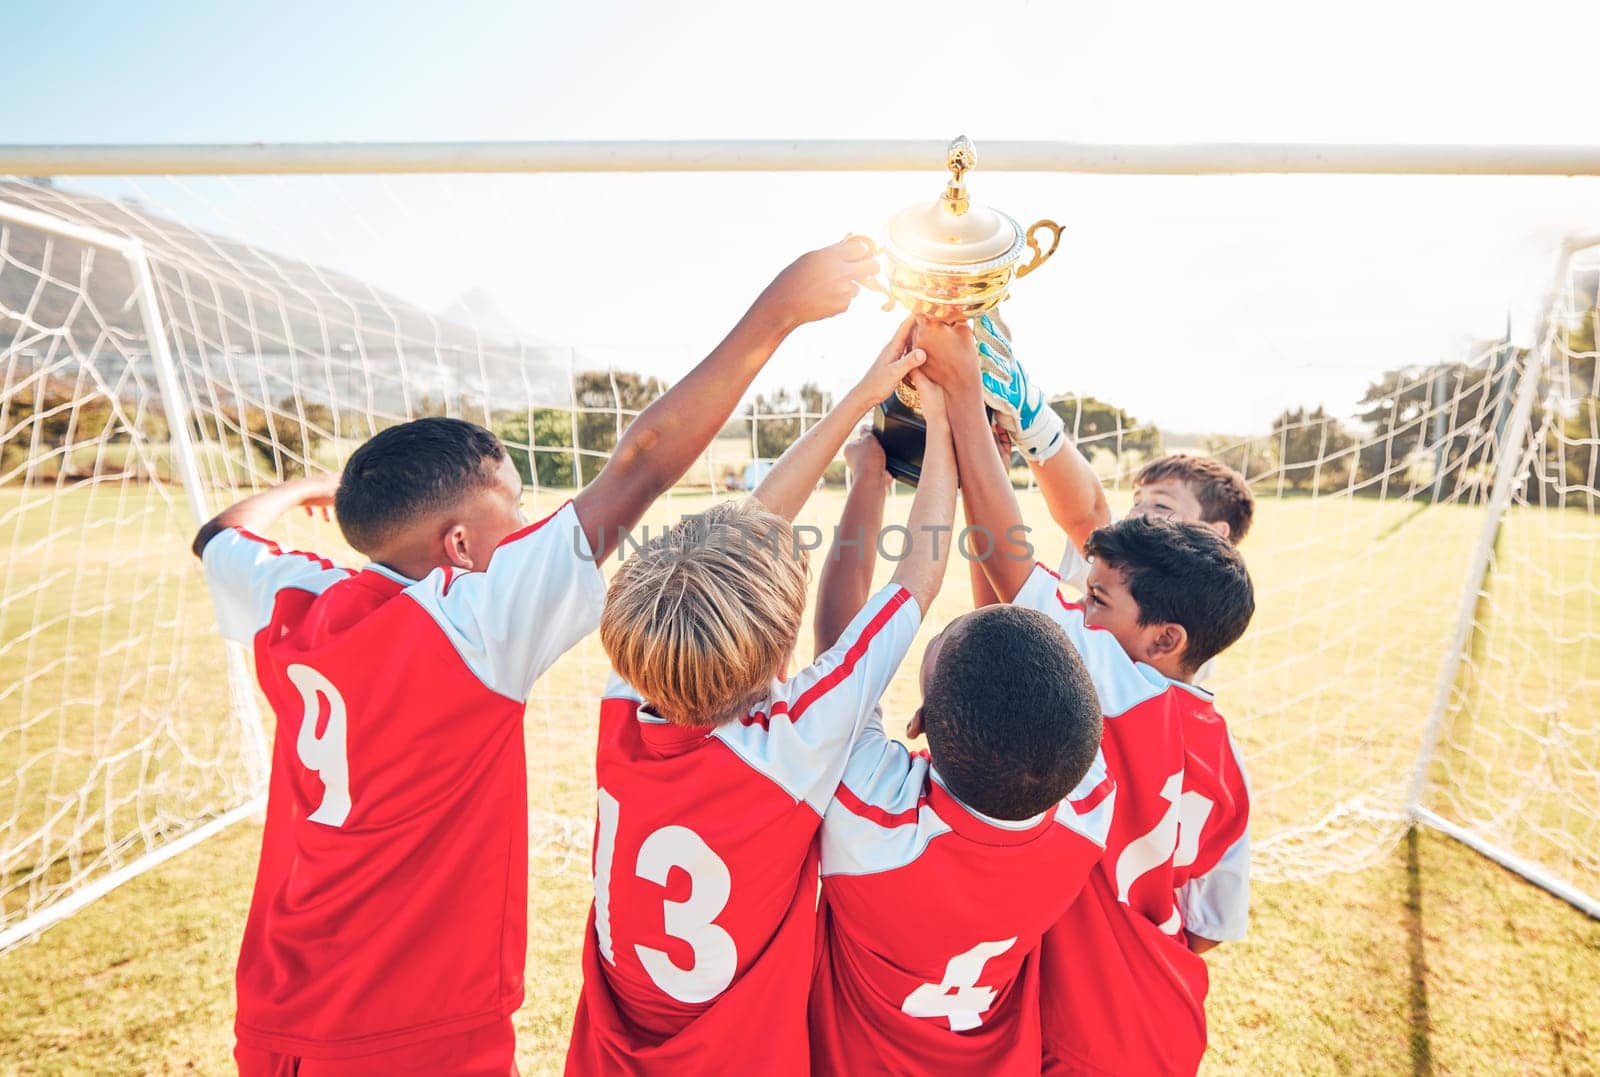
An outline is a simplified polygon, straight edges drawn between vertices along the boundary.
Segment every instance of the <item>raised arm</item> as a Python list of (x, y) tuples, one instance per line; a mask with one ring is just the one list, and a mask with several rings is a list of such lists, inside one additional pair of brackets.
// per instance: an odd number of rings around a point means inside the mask
[(878, 538), (882, 528), (885, 498), (893, 481), (886, 468), (884, 451), (870, 427), (863, 427), (845, 448), (845, 459), (851, 475), (851, 485), (828, 555), (821, 569), (814, 625), (814, 653), (819, 655), (832, 646), (869, 598)]
[(908, 536), (906, 554), (899, 563), (892, 580), (910, 591), (925, 616), (938, 592), (944, 577), (954, 538), (952, 527), (957, 480), (955, 455), (950, 438), (950, 427), (945, 394), (940, 387), (918, 370), (912, 372), (910, 378), (918, 392), (927, 427), (922, 470), (907, 522)]
[(753, 380), (788, 334), (800, 325), (842, 313), (859, 290), (858, 282), (877, 273), (877, 266), (860, 240), (848, 240), (804, 255), (778, 275), (724, 340), (683, 379), (654, 402), (629, 426), (601, 474), (574, 499), (574, 509), (596, 559), (606, 557), (615, 547), (622, 532), (634, 526), (653, 501), (677, 482), (725, 424)]
[(973, 525), (985, 529), (993, 540), (992, 550), (984, 562), (985, 571), (999, 599), (1009, 602), (1020, 591), (1032, 570), (1033, 560), (1018, 504), (1004, 466), (995, 450), (994, 439), (987, 420), (978, 371), (978, 355), (973, 334), (965, 324), (919, 322), (914, 340), (927, 354), (927, 376), (940, 380), (949, 409), (949, 422), (962, 483), (962, 490)]
[(1111, 522), (1110, 510), (1101, 481), (1077, 446), (1069, 440), (1061, 451), (1042, 463), (1030, 462), (1030, 466), (1052, 519), (1064, 531), (1075, 548), (1080, 550), (1094, 530)]
[(1067, 435), (1060, 417), (1049, 407), (1043, 391), (1016, 358), (1004, 323), (987, 314), (974, 321), (974, 331), (982, 369), (982, 386), (985, 403), (996, 412), (996, 421), (1005, 428), (1028, 462), (1053, 520), (1062, 528), (1075, 548), (1080, 549), (1094, 530), (1110, 522), (1109, 509), (1102, 482), (1082, 453)]
[[(982, 562), (969, 551), (966, 558), (974, 609), (999, 603), (1000, 599), (995, 592)], [(994, 431), (997, 451), (1009, 476), (1012, 447), (1009, 433), (1002, 428), (996, 427)], [(962, 504), (965, 523), (970, 529), (974, 524), (970, 499), (962, 498)]]
[(329, 507), (333, 505), (340, 478), (339, 472), (328, 472), (286, 482), (235, 503), (201, 526), (194, 539), (191, 548), (196, 557), (201, 557), (206, 547), (217, 534), (229, 528), (238, 528), (259, 534), (264, 533), (286, 513), (302, 506), (309, 516), (315, 508), (322, 508), (325, 519)]
[(923, 361), (923, 353), (908, 349), (913, 320), (908, 317), (898, 328), (861, 380), (816, 424), (787, 449), (755, 491), (753, 496), (768, 510), (791, 521), (810, 496), (826, 469), (863, 415), (892, 392), (900, 380)]

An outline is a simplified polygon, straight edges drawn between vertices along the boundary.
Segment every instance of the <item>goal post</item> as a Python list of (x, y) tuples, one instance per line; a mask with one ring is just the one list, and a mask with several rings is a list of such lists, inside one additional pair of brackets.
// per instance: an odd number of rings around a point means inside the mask
[[(929, 140), (620, 140), (428, 143), (281, 143), (166, 145), (0, 145), (0, 175), (197, 175), (405, 173), (724, 172), (923, 171), (944, 158), (946, 143)], [(1388, 175), (1600, 175), (1600, 145), (1243, 143), (1130, 144), (984, 140), (981, 149), (983, 170), (1177, 176), (1261, 174)]]
[[(111, 657), (70, 649), (47, 667), (62, 668), (60, 699), (42, 705), (66, 715), (91, 708), (92, 746), (77, 744), (78, 731), (65, 732), (57, 750), (70, 761), (52, 760), (44, 788), (31, 788), (26, 779), (44, 753), (27, 745), (37, 714), (22, 713), (0, 725), (0, 760), (11, 769), (12, 807), (0, 833), (0, 950), (27, 938), (262, 806), (268, 762), (265, 737), (254, 693), (231, 691), (230, 706), (240, 736), (239, 774), (196, 797), (192, 786), (198, 773), (221, 761), (216, 754), (180, 765), (179, 791), (144, 786), (148, 762), (163, 755), (152, 743), (170, 737), (182, 740), (185, 754), (201, 749), (228, 755), (230, 749), (183, 736), (183, 720), (162, 720), (158, 711), (181, 707), (183, 694), (148, 677), (151, 663), (107, 690), (101, 671), (73, 667)], [(98, 361), (99, 340), (81, 352), (72, 332), (33, 320), (38, 310), (0, 310), (11, 327), (0, 360), (5, 377), (3, 442), (13, 465), (8, 476), (30, 486), (45, 427), (53, 424), (51, 454), (59, 454), (55, 490), (59, 494), (70, 467), (64, 460), (92, 446), (96, 457), (82, 501), (88, 503), (113, 483), (127, 491), (127, 459), (115, 478), (100, 466), (112, 445), (124, 449), (151, 483), (155, 503), (134, 508), (133, 516), (156, 517), (165, 536), (187, 516), (191, 529), (208, 518), (207, 491), (196, 466), (187, 405), (179, 392), (144, 249), (140, 241), (0, 200), (0, 237), (21, 229), (38, 238), (69, 241), (84, 253), (86, 276), (96, 253), (123, 260), (129, 288), (123, 304), (136, 310), (158, 388), (121, 392), (107, 384), (118, 360)], [(112, 592), (116, 569), (97, 572), (69, 550), (59, 572), (44, 564), (32, 580), (18, 580), (20, 551), (14, 539), (0, 621), (13, 622), (17, 612), (12, 587), (24, 594), (62, 588), (77, 598), (84, 575), (105, 575), (111, 604), (124, 597)], [(25, 492), (4, 504), (3, 516), (17, 537), (41, 521), (49, 539), (72, 541), (73, 533), (102, 525), (33, 503)], [(181, 550), (112, 525), (119, 558), (182, 559)], [(172, 489), (157, 477), (146, 413), (160, 416)], [(249, 684), (244, 649), (221, 643), (231, 686)], [(54, 671), (16, 665), (11, 653), (7, 694)], [(9, 622), (0, 648), (9, 653), (36, 636), (38, 624), (21, 631)], [(173, 628), (146, 623), (130, 644), (139, 648)], [(189, 512), (175, 512), (162, 493), (181, 494)], [(29, 459), (16, 460), (22, 433), (30, 434)], [(23, 341), (44, 342), (44, 353), (27, 354)], [(73, 392), (45, 389), (56, 378)], [(132, 772), (120, 764), (132, 755), (140, 765)], [(57, 616), (70, 624), (77, 614), (70, 608)], [(42, 290), (49, 278), (47, 265), (37, 280)], [(128, 356), (113, 345), (125, 373)], [(0, 253), (11, 255), (10, 242), (0, 242)], [(89, 754), (87, 767), (69, 760)], [(130, 689), (148, 696), (129, 699)]]
[[(1583, 526), (1600, 511), (1600, 423), (1597, 330), (1600, 325), (1600, 237), (1586, 236), (1563, 243), (1537, 338), (1520, 371), (1515, 408), (1501, 442), (1496, 479), (1463, 586), (1453, 637), (1441, 670), (1408, 798), (1412, 819), (1452, 837), (1590, 915), (1600, 919), (1600, 806), (1593, 794), (1600, 780), (1600, 673), (1590, 664), (1595, 653), (1593, 605), (1600, 574), (1592, 552), (1597, 537)], [(1525, 601), (1524, 592), (1541, 593), (1539, 616), (1506, 619), (1503, 611)]]
[[(562, 171), (936, 170), (942, 143), (613, 143), (371, 147), (0, 148), (0, 542), (8, 545), (0, 603), (0, 947), (12, 944), (259, 807), (269, 729), (241, 648), (218, 645), (205, 584), (186, 547), (196, 523), (218, 506), (291, 476), (335, 467), (377, 429), (421, 415), (452, 414), (489, 426), (507, 446), (536, 511), (552, 509), (600, 470), (627, 424), (693, 359), (685, 352), (664, 363), (532, 339), (484, 303), (424, 304), (347, 268), (328, 253), (442, 219), (441, 234), (486, 227), (471, 209), (491, 200), (510, 207), (493, 228), (531, 230)], [(1175, 434), (1148, 418), (1162, 394), (1183, 393), (1187, 337), (1174, 330), (1161, 372), (1110, 401), (1083, 384), (1071, 358), (1044, 353), (1019, 317), (1017, 347), (1123, 510), (1139, 465), (1169, 449), (1210, 454), (1245, 473), (1259, 501), (1257, 524), (1241, 548), (1257, 584), (1258, 612), (1249, 634), (1219, 660), (1215, 686), (1251, 775), (1257, 878), (1311, 878), (1374, 864), (1419, 820), (1582, 903), (1600, 893), (1600, 813), (1591, 794), (1600, 765), (1600, 483), (1594, 249), (1574, 241), (1565, 252), (1538, 347), (1500, 339), (1358, 366), (1362, 389), (1328, 404), (1313, 370), (1287, 369), (1304, 390), (1275, 420)], [(1197, 175), (1235, 172), (1600, 174), (1600, 149), (1578, 147), (1125, 147), (984, 143), (984, 169)], [(526, 715), (533, 871), (584, 872), (593, 806), (588, 771), (605, 658), (592, 638), (567, 655), (538, 686)], [(646, 519), (651, 528), (743, 490), (838, 397), (803, 342), (779, 382), (761, 382), (713, 445)], [(283, 521), (286, 542), (352, 558), (333, 527), (301, 518)], [(800, 521), (827, 531), (846, 481), (838, 463)], [(904, 673), (885, 699), (890, 728), (915, 706), (915, 679)], [(5, 178), (5, 173), (122, 176), (117, 186)], [(965, 589), (953, 573), (929, 627), (959, 612)], [(281, 214), (304, 212), (326, 235), (277, 228)], [(1041, 497), (1024, 493), (1030, 524), (1051, 532)], [(1103, 339), (1128, 340), (1141, 326), (1118, 321)], [(1057, 559), (1065, 539), (1046, 536), (1040, 554)]]

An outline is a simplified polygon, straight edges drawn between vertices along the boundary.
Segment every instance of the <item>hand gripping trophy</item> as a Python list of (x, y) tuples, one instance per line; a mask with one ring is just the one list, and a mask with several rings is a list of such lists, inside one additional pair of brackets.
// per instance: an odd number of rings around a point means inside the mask
[[(975, 145), (964, 135), (950, 144), (946, 164), (952, 176), (939, 200), (907, 207), (888, 221), (886, 241), (880, 246), (866, 237), (860, 237), (886, 264), (886, 281), (866, 281), (864, 285), (886, 295), (885, 311), (899, 303), (911, 312), (944, 321), (973, 320), (981, 343), (987, 334), (993, 349), (1005, 349), (1003, 322), (997, 332), (991, 313), (1007, 296), (1013, 281), (1026, 276), (1050, 258), (1059, 246), (1062, 229), (1056, 222), (1042, 219), (1024, 230), (1010, 215), (972, 202), (963, 178), (977, 163)], [(914, 388), (904, 383), (874, 411), (874, 425), (893, 476), (914, 485), (919, 477), (926, 432)], [(1039, 233), (1048, 233), (1049, 248), (1041, 248)], [(1025, 251), (1032, 251), (1028, 262), (1021, 262)]]

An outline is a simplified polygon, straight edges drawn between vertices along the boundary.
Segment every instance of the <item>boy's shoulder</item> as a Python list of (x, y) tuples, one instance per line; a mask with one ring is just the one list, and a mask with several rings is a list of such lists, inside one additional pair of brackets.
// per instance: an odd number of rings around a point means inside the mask
[(773, 678), (764, 697), (747, 708), (744, 714), (720, 728), (732, 735), (740, 730), (768, 733), (779, 727), (798, 729), (807, 724), (808, 716), (840, 710), (861, 721), (876, 708), (878, 698), (899, 669), (921, 623), (921, 611), (907, 588), (891, 583), (872, 594), (834, 644), (790, 678)]
[(1238, 746), (1226, 719), (1216, 707), (1214, 697), (1205, 689), (1192, 685), (1175, 685), (1180, 692), (1179, 712), (1187, 770), (1196, 776), (1210, 775), (1213, 781), (1240, 798), (1247, 796), (1248, 779)]
[[(1058, 806), (1030, 820), (1009, 821), (990, 818), (966, 805), (943, 785), (926, 750), (914, 751), (886, 737), (876, 725), (862, 739), (824, 820), (823, 875), (870, 875), (912, 867), (940, 840), (948, 837), (990, 849), (1034, 845), (1038, 840), (1079, 842), (1098, 851), (1104, 849), (1114, 798), (1114, 786), (1101, 753), (1077, 787)], [(957, 850), (957, 866), (966, 858)]]

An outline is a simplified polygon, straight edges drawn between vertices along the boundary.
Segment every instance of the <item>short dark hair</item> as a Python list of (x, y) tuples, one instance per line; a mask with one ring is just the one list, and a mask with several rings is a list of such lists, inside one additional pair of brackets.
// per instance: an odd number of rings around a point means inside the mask
[(465, 494), (493, 482), (492, 464), (496, 464), (507, 455), (498, 438), (487, 429), (463, 420), (444, 417), (426, 417), (384, 429), (355, 450), (344, 469), (335, 500), (336, 518), (348, 543), (362, 553), (377, 547), (397, 529), (427, 513), (449, 508)]
[(1243, 539), (1252, 524), (1255, 504), (1253, 493), (1241, 473), (1213, 458), (1183, 454), (1169, 454), (1148, 462), (1134, 475), (1134, 488), (1158, 481), (1175, 480), (1184, 484), (1195, 496), (1201, 507), (1201, 518), (1208, 523), (1225, 522), (1229, 528), (1229, 541), (1236, 544)]
[(1102, 728), (1101, 706), (1086, 667), (1060, 627), (1039, 611), (1008, 605), (984, 607), (963, 618), (955, 636), (940, 650), (924, 694), (922, 717), (933, 763), (947, 789), (964, 804), (990, 817), (1005, 820), (1026, 820), (1053, 807), (1067, 796), (1087, 772), (1100, 745)]
[(1247, 628), (1255, 609), (1253, 585), (1243, 560), (1235, 547), (1211, 528), (1201, 524), (1146, 517), (1129, 517), (1093, 532), (1085, 545), (1086, 556), (1120, 571), (1139, 612), (1139, 624), (1176, 623), (1184, 627), (1189, 641), (1182, 662), (1190, 673), (1237, 641)]

